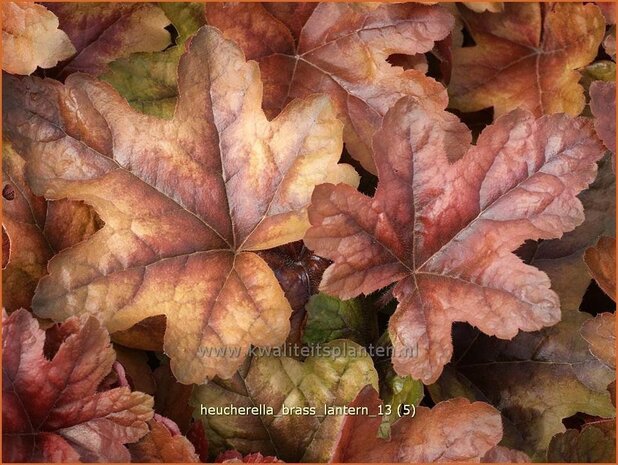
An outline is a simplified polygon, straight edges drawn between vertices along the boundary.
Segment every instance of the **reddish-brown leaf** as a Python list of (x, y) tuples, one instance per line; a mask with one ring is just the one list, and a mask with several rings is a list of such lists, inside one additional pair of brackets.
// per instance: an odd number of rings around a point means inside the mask
[(594, 81), (590, 87), (590, 108), (595, 118), (595, 129), (607, 148), (615, 155), (616, 151), (616, 89), (615, 82)]
[(50, 360), (44, 356), (45, 332), (39, 328), (37, 321), (23, 308), (3, 319), (3, 460), (12, 462), (97, 461), (129, 461), (129, 454), (124, 444), (137, 441), (148, 431), (146, 422), (152, 417), (152, 398), (142, 393), (132, 392), (125, 387), (99, 391), (100, 384), (110, 371), (115, 357), (107, 333), (93, 317), (82, 325), (75, 319), (69, 320), (58, 329), (63, 341), (50, 348)]
[(426, 107), (411, 99), (403, 98), (385, 117), (383, 126), (374, 139), (375, 158), (380, 180), (374, 197), (370, 198), (348, 186), (325, 184), (316, 188), (309, 213), (312, 225), (305, 237), (306, 244), (318, 254), (334, 261), (324, 274), (320, 289), (344, 299), (373, 292), (391, 283), (396, 283), (393, 293), (400, 303), (389, 323), (390, 336), (394, 346), (393, 363), (398, 373), (410, 375), (427, 383), (435, 381), (452, 355), (451, 326), (454, 321), (467, 321), (489, 335), (510, 340), (519, 330), (530, 331), (557, 323), (560, 316), (559, 302), (545, 274), (522, 262), (512, 252), (527, 239), (555, 238), (584, 221), (582, 207), (576, 195), (595, 178), (597, 161), (604, 151), (588, 120), (561, 115), (547, 116), (537, 120), (528, 112), (520, 110), (500, 118), (480, 135), (476, 146), (469, 147), (470, 131), (452, 114)]
[(379, 398), (377, 392), (368, 385), (358, 395), (351, 407), (368, 407), (370, 416), (360, 415), (347, 416), (344, 421), (334, 462), (407, 462), (420, 463), (443, 462), (479, 462), (484, 455), (498, 444), (502, 437), (502, 426), (500, 413), (488, 404), (481, 402), (470, 403), (467, 399), (459, 398), (439, 403), (431, 409), (424, 407), (417, 407), (414, 416), (404, 416), (391, 426), (391, 440), (378, 439), (377, 434), (382, 418), (378, 413)]
[(283, 246), (262, 252), (259, 254), (273, 270), (278, 281), (283, 289), (292, 309), (292, 315), (290, 319), (291, 329), (287, 339), (288, 343), (295, 344), (301, 341), (303, 327), (306, 317), (305, 306), (312, 295), (316, 294), (323, 272), (331, 262), (314, 254), (303, 245), (302, 240)]
[(196, 420), (191, 425), (186, 435), (187, 439), (192, 443), (202, 463), (208, 462), (208, 453), (209, 447), (207, 438), (203, 423)]
[(193, 407), (188, 403), (192, 392), (193, 386), (179, 383), (174, 377), (171, 371), (169, 364), (165, 363), (157, 368), (153, 374), (156, 387), (155, 394), (155, 411), (159, 414), (170, 419), (176, 423), (183, 434), (187, 432), (191, 424)]
[(75, 314), (95, 314), (111, 332), (124, 330), (149, 317), (165, 315), (167, 319), (164, 348), (171, 359), (172, 370), (182, 383), (200, 383), (215, 375), (229, 377), (237, 369), (250, 345), (269, 346), (281, 344), (287, 336), (291, 309), (271, 269), (255, 252), (301, 239), (308, 226), (307, 209), (314, 186), (323, 182), (358, 184), (358, 176), (350, 166), (337, 164), (342, 150), (341, 126), (327, 97), (315, 96), (291, 103), (277, 118), (269, 122), (261, 109), (262, 87), (256, 62), (246, 62), (240, 50), (212, 27), (204, 27), (194, 36), (179, 65), (179, 100), (173, 119), (163, 120), (136, 112), (109, 86), (81, 73), (69, 76), (65, 85), (47, 79), (5, 80), (4, 121), (9, 134), (28, 160), (28, 175), (33, 190), (50, 198), (67, 198), (87, 201), (100, 215), (106, 225), (92, 238), (55, 256), (49, 265), (49, 274), (40, 282), (32, 305), (38, 315), (59, 321)]
[(154, 418), (148, 422), (150, 430), (140, 441), (129, 446), (132, 461), (142, 463), (198, 463), (199, 459), (191, 442), (179, 432), (176, 424), (172, 421), (159, 415), (155, 414)]
[(616, 302), (616, 239), (614, 238), (603, 236), (598, 241), (596, 245), (587, 249), (584, 256), (584, 260), (592, 276), (603, 291)]
[(235, 40), (250, 58), (259, 61), (265, 86), (264, 108), (270, 117), (277, 115), (291, 99), (318, 93), (327, 93), (334, 101), (338, 116), (345, 123), (344, 138), (348, 151), (369, 171), (376, 172), (372, 158), (371, 140), (388, 108), (403, 96), (412, 96), (441, 105), (446, 105), (446, 94), (443, 87), (419, 70), (393, 66), (386, 60), (393, 54), (418, 55), (431, 50), (435, 42), (447, 36), (452, 26), (453, 20), (449, 13), (440, 7), (410, 3), (394, 4), (323, 3), (207, 3), (206, 8), (207, 22), (222, 30), (226, 36)]
[(504, 12), (498, 13), (487, 12), (479, 14), (464, 8), (460, 9), (461, 16), (476, 45), (472, 47), (455, 47), (453, 51), (453, 73), (449, 85), (450, 105), (462, 111), (471, 112), (493, 107), (496, 118), (520, 106), (538, 115), (564, 112), (577, 116), (585, 106), (584, 90), (578, 83), (581, 75), (575, 70), (589, 64), (596, 56), (605, 31), (605, 21), (598, 7), (593, 4), (571, 3), (532, 3), (505, 3)]

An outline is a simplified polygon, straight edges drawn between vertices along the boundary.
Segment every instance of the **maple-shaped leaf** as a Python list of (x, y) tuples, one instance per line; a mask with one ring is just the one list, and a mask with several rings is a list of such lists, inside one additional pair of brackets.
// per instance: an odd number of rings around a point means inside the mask
[(501, 13), (487, 12), (480, 14), (461, 8), (460, 14), (476, 45), (472, 47), (456, 47), (453, 51), (453, 70), (449, 86), (450, 106), (468, 113), (493, 106), (495, 117), (520, 107), (530, 110), (537, 116), (563, 112), (577, 116), (585, 106), (584, 90), (578, 83), (580, 75), (576, 70), (587, 65), (595, 58), (605, 30), (605, 21), (598, 7), (593, 4), (571, 3), (505, 3), (505, 10)]
[(590, 281), (580, 252), (571, 256), (554, 259), (535, 260), (534, 264), (550, 276), (553, 289), (559, 294), (562, 308), (562, 320), (556, 325), (537, 332), (519, 334), (511, 341), (503, 341), (480, 334), (461, 348), (461, 355), (446, 369), (436, 384), (428, 388), (435, 402), (464, 395), (470, 399), (488, 402), (500, 409), (503, 419), (505, 445), (519, 449), (530, 455), (533, 460), (545, 460), (547, 448), (553, 436), (566, 430), (562, 420), (580, 412), (588, 415), (606, 418), (615, 416), (615, 407), (612, 403), (606, 386), (615, 379), (615, 371), (592, 354), (588, 343), (580, 334), (580, 329), (595, 320), (590, 315), (578, 310)]
[(152, 417), (152, 398), (145, 394), (131, 391), (125, 387), (106, 390), (99, 389), (101, 383), (111, 370), (115, 357), (107, 333), (95, 318), (89, 318), (82, 326), (75, 317), (64, 323), (59, 330), (65, 338), (48, 358), (43, 354), (47, 336), (29, 312), (22, 309), (3, 319), (3, 399), (2, 403), (3, 461), (26, 462), (129, 461), (129, 454), (124, 444), (138, 441), (148, 430), (146, 422)]
[(335, 103), (339, 118), (345, 123), (344, 135), (347, 151), (369, 171), (376, 172), (372, 158), (371, 140), (388, 108), (403, 96), (410, 96), (444, 105), (447, 99), (444, 88), (421, 71), (392, 66), (387, 60), (393, 54), (418, 55), (431, 50), (435, 42), (446, 37), (452, 26), (453, 20), (449, 13), (441, 7), (415, 4), (297, 3), (208, 3), (205, 8), (208, 23), (221, 29), (226, 36), (237, 41), (248, 57), (259, 61), (265, 86), (264, 108), (270, 117), (277, 115), (291, 99), (306, 96), (317, 92), (329, 94)]
[[(368, 355), (361, 353), (362, 347), (348, 340), (336, 340), (320, 346), (320, 350), (301, 362), (285, 354), (280, 356), (276, 353), (255, 355), (229, 380), (215, 379), (206, 384), (195, 388), (192, 403), (195, 407), (194, 418), (203, 422), (207, 433), (211, 453), (216, 454), (232, 449), (244, 454), (258, 452), (290, 462), (326, 462), (331, 461), (344, 416), (325, 411), (325, 407), (343, 407), (352, 402), (358, 393), (368, 384), (377, 388), (378, 376)], [(245, 415), (219, 410), (231, 406), (243, 408), (259, 407), (261, 411)], [(207, 408), (214, 408), (215, 412), (209, 413)], [(273, 409), (270, 413), (265, 408)]]
[(502, 426), (499, 412), (490, 405), (480, 402), (470, 403), (467, 399), (459, 398), (439, 403), (431, 409), (424, 407), (417, 407), (414, 416), (404, 416), (392, 426), (390, 441), (377, 437), (377, 430), (382, 420), (378, 408), (380, 402), (377, 392), (368, 385), (357, 397), (350, 406), (368, 407), (369, 415), (346, 415), (339, 437), (336, 454), (333, 461), (338, 462), (402, 462), (421, 463), (444, 462), (478, 462), (491, 449), (497, 445), (502, 436)]
[[(269, 123), (260, 107), (262, 87), (256, 62), (246, 62), (240, 50), (212, 27), (204, 27), (193, 39), (179, 66), (179, 100), (173, 120), (163, 120), (138, 113), (108, 85), (83, 74), (70, 75), (64, 86), (49, 80), (5, 80), (4, 117), (7, 132), (28, 162), (28, 178), (34, 191), (47, 197), (83, 200), (93, 206), (106, 225), (90, 239), (54, 257), (48, 266), (50, 274), (40, 281), (32, 304), (37, 315), (59, 321), (75, 314), (94, 314), (113, 332), (127, 329), (146, 318), (164, 314), (167, 319), (164, 350), (171, 358), (172, 371), (182, 383), (201, 383), (213, 375), (231, 376), (239, 366), (250, 344), (269, 346), (283, 343), (289, 329), (290, 307), (272, 271), (255, 252), (302, 238), (308, 225), (307, 208), (314, 185), (327, 181), (358, 183), (357, 173), (348, 165), (337, 165), (341, 152), (341, 128), (327, 97), (317, 96), (293, 103), (277, 118)], [(73, 126), (84, 129), (84, 137), (74, 138)], [(70, 105), (74, 111), (59, 111)]]
[(590, 87), (590, 108), (595, 118), (595, 129), (607, 148), (615, 155), (616, 151), (616, 89), (615, 82), (594, 81)]
[(312, 225), (304, 239), (309, 248), (334, 262), (324, 274), (320, 290), (344, 299), (369, 293), (395, 282), (393, 293), (400, 305), (388, 324), (394, 349), (393, 364), (398, 374), (408, 374), (427, 383), (435, 381), (452, 354), (451, 326), (454, 321), (467, 321), (489, 335), (510, 339), (520, 330), (531, 331), (557, 323), (560, 316), (559, 302), (545, 274), (525, 264), (511, 252), (527, 239), (554, 238), (583, 222), (582, 206), (576, 195), (595, 179), (597, 161), (604, 152), (588, 121), (559, 114), (535, 120), (530, 113), (520, 110), (500, 118), (480, 135), (476, 146), (469, 147), (470, 132), (453, 114), (425, 107), (412, 99), (403, 98), (389, 111), (373, 142), (379, 180), (374, 198), (367, 197), (349, 186), (326, 184), (316, 187), (309, 212)]
[(68, 58), (75, 53), (75, 49), (66, 33), (58, 29), (59, 23), (58, 18), (44, 6), (32, 3), (19, 3), (7, 1), (2, 3), (2, 40), (3, 46), (2, 69), (8, 73), (26, 75), (33, 73), (37, 67), (50, 68), (56, 65), (60, 61)]
[(82, 203), (63, 200), (47, 203), (44, 198), (35, 196), (30, 189), (25, 178), (25, 161), (14, 149), (8, 141), (3, 141), (2, 152), (3, 194), (2, 210), (3, 214), (2, 222), (6, 248), (3, 258), (2, 287), (3, 296), (2, 300), (3, 306), (9, 312), (22, 308), (30, 308), (36, 285), (41, 277), (47, 273), (47, 261), (57, 252), (73, 245), (91, 236), (100, 227), (98, 218), (91, 209)]
[(148, 422), (150, 430), (139, 442), (129, 445), (132, 462), (145, 463), (195, 463), (199, 462), (194, 447), (189, 440), (180, 433), (177, 426), (173, 421), (159, 415), (155, 414), (154, 418)]
[(150, 3), (84, 3), (63, 2), (59, 3), (48, 3), (47, 7), (57, 15), (62, 30), (66, 32), (76, 49), (75, 55), (56, 70), (60, 78), (79, 71), (97, 76), (107, 70), (107, 64), (118, 58), (137, 52), (145, 52), (163, 50), (171, 43), (170, 33), (164, 28), (169, 25), (169, 21), (160, 7)]

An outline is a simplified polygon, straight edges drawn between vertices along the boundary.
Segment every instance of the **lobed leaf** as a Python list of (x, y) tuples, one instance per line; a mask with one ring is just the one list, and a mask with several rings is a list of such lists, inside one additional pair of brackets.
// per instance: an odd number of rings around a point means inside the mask
[[(269, 123), (260, 108), (261, 86), (257, 64), (245, 61), (241, 51), (214, 29), (206, 26), (194, 37), (180, 63), (179, 102), (173, 119), (168, 121), (137, 113), (109, 86), (83, 74), (71, 74), (64, 85), (48, 80), (5, 80), (4, 107), (6, 129), (27, 160), (31, 188), (48, 199), (63, 198), (82, 200), (95, 208), (106, 225), (90, 239), (54, 257), (49, 266), (50, 274), (41, 280), (32, 305), (38, 315), (60, 321), (74, 314), (94, 314), (113, 332), (127, 329), (147, 318), (164, 314), (167, 318), (164, 349), (170, 357), (173, 372), (182, 383), (201, 383), (214, 375), (231, 376), (242, 361), (249, 345), (270, 346), (282, 344), (289, 330), (290, 307), (272, 271), (255, 252), (300, 239), (308, 226), (306, 211), (314, 185), (326, 181), (358, 184), (358, 177), (350, 166), (337, 164), (341, 150), (341, 129), (327, 97), (315, 96), (292, 104), (277, 118)], [(207, 355), (216, 349), (223, 348), (220, 355)]]
[(369, 172), (376, 172), (372, 154), (371, 141), (387, 110), (402, 96), (412, 96), (439, 106), (446, 104), (446, 95), (442, 86), (418, 70), (391, 66), (387, 59), (394, 54), (417, 55), (430, 51), (435, 42), (446, 37), (454, 23), (448, 12), (440, 7), (408, 3), (393, 4), (313, 3), (207, 3), (206, 8), (207, 22), (223, 31), (225, 36), (236, 41), (249, 58), (259, 61), (265, 88), (264, 108), (269, 117), (275, 117), (292, 99), (318, 93), (326, 93), (332, 98), (339, 118), (345, 123), (344, 134), (347, 149)]
[(585, 66), (594, 60), (605, 31), (605, 21), (598, 7), (593, 4), (571, 3), (505, 3), (504, 12), (498, 13), (487, 12), (480, 14), (464, 9), (460, 9), (461, 16), (475, 43), (473, 47), (456, 47), (453, 51), (453, 70), (449, 87), (450, 105), (462, 111), (472, 112), (493, 106), (496, 118), (520, 107), (530, 110), (535, 116), (564, 112), (575, 116), (580, 114), (586, 104), (583, 89), (578, 83), (580, 76), (576, 70)]
[(309, 248), (334, 262), (324, 274), (320, 290), (343, 299), (370, 293), (394, 282), (393, 294), (400, 304), (389, 322), (389, 333), (394, 346), (393, 364), (398, 374), (409, 374), (425, 383), (434, 382), (452, 356), (451, 326), (454, 321), (467, 321), (487, 334), (510, 340), (521, 330), (531, 331), (555, 324), (560, 318), (559, 302), (546, 275), (510, 253), (528, 239), (551, 239), (573, 229), (583, 221), (582, 205), (575, 196), (595, 179), (597, 162), (604, 153), (588, 121), (559, 115), (536, 119), (528, 112), (519, 110), (500, 118), (479, 136), (476, 146), (469, 147), (470, 131), (453, 115), (404, 97), (387, 113), (382, 128), (374, 137), (374, 151), (380, 182), (372, 199), (347, 186), (327, 184), (316, 187), (308, 214), (312, 225), (304, 239)]
[[(343, 426), (340, 440), (334, 462), (403, 462), (422, 463), (445, 462), (477, 462), (500, 441), (502, 434), (500, 414), (493, 407), (481, 402), (470, 403), (465, 399), (453, 399), (438, 404), (431, 409), (424, 407), (417, 408), (414, 416), (407, 416), (402, 418), (392, 426), (390, 442), (375, 436), (381, 421), (380, 417), (348, 416)], [(370, 412), (376, 414), (379, 399), (375, 390), (368, 386), (358, 396), (353, 404), (371, 407)]]
[(112, 368), (115, 356), (107, 333), (93, 317), (81, 324), (76, 318), (68, 320), (58, 330), (65, 335), (48, 359), (44, 354), (45, 332), (39, 328), (37, 321), (23, 308), (3, 319), (3, 460), (13, 462), (26, 462), (129, 461), (129, 453), (124, 444), (137, 441), (148, 432), (146, 423), (152, 416), (152, 397), (138, 392), (132, 392), (126, 387), (102, 390), (97, 389)]

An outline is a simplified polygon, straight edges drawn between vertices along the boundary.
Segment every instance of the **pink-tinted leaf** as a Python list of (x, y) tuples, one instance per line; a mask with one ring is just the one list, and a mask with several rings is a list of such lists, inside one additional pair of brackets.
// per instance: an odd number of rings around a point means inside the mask
[(39, 328), (36, 320), (25, 310), (18, 310), (3, 320), (3, 460), (12, 462), (51, 461), (128, 461), (130, 455), (124, 445), (139, 440), (148, 431), (146, 423), (152, 416), (152, 397), (132, 391), (125, 387), (99, 391), (99, 386), (111, 369), (115, 357), (107, 333), (94, 318), (90, 318), (81, 326), (75, 318), (62, 325), (60, 332), (66, 337), (49, 360), (44, 355), (45, 332)]
[(520, 110), (504, 116), (482, 132), (475, 147), (469, 147), (470, 133), (452, 114), (425, 107), (412, 99), (402, 99), (390, 110), (374, 140), (375, 156), (380, 182), (372, 199), (347, 186), (325, 184), (315, 189), (309, 213), (312, 226), (304, 237), (308, 247), (335, 262), (325, 272), (320, 289), (344, 299), (371, 292), (396, 282), (393, 293), (400, 303), (388, 326), (394, 348), (393, 363), (398, 373), (411, 375), (427, 383), (435, 381), (452, 354), (451, 326), (454, 321), (466, 321), (490, 335), (509, 340), (520, 330), (531, 331), (557, 323), (560, 315), (559, 302), (545, 274), (521, 262), (512, 252), (527, 239), (547, 239), (559, 237), (584, 221), (582, 207), (576, 195), (595, 179), (597, 161), (604, 153), (588, 121), (559, 115), (535, 119), (530, 113)]

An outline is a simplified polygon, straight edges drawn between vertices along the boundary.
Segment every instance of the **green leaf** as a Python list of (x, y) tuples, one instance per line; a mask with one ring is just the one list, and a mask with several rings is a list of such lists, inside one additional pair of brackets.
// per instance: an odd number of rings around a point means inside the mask
[(205, 23), (203, 11), (203, 4), (195, 3), (162, 3), (161, 7), (178, 32), (177, 45), (161, 52), (147, 53), (136, 53), (124, 58), (116, 60), (108, 65), (109, 71), (102, 75), (101, 79), (109, 83), (137, 110), (147, 114), (164, 118), (172, 118), (178, 93), (177, 88), (177, 70), (179, 59), (184, 52), (187, 39), (193, 34)]
[[(287, 356), (256, 355), (230, 380), (215, 379), (195, 389), (191, 403), (195, 407), (194, 418), (203, 422), (207, 435), (211, 452), (215, 454), (228, 449), (234, 449), (244, 454), (258, 451), (265, 455), (274, 455), (283, 460), (291, 462), (328, 462), (334, 451), (345, 415), (323, 415), (325, 406), (345, 406), (352, 402), (364, 386), (371, 385), (376, 388), (378, 384), (378, 376), (368, 355), (350, 356), (351, 351), (361, 352), (362, 347), (348, 340), (337, 340), (323, 345), (324, 355), (309, 357), (304, 363)], [(208, 412), (207, 407), (223, 407), (231, 405), (238, 407), (271, 407), (273, 411), (245, 415)], [(292, 408), (305, 409), (304, 413), (289, 414)], [(336, 355), (335, 351), (341, 351), (341, 356), (326, 356), (327, 350)]]
[(383, 378), (384, 380), (381, 386), (381, 397), (386, 405), (390, 406), (390, 415), (384, 415), (384, 419), (380, 427), (379, 435), (384, 438), (390, 438), (390, 427), (394, 422), (400, 418), (398, 413), (404, 404), (405, 405), (417, 407), (420, 403), (424, 396), (424, 386), (422, 382), (409, 376), (398, 376), (390, 366)]
[(323, 293), (311, 297), (306, 306), (307, 320), (303, 335), (303, 342), (309, 344), (317, 344), (345, 338), (352, 340), (360, 344), (370, 343), (377, 335), (377, 325), (374, 314), (361, 307), (359, 299), (354, 299), (343, 301)]

